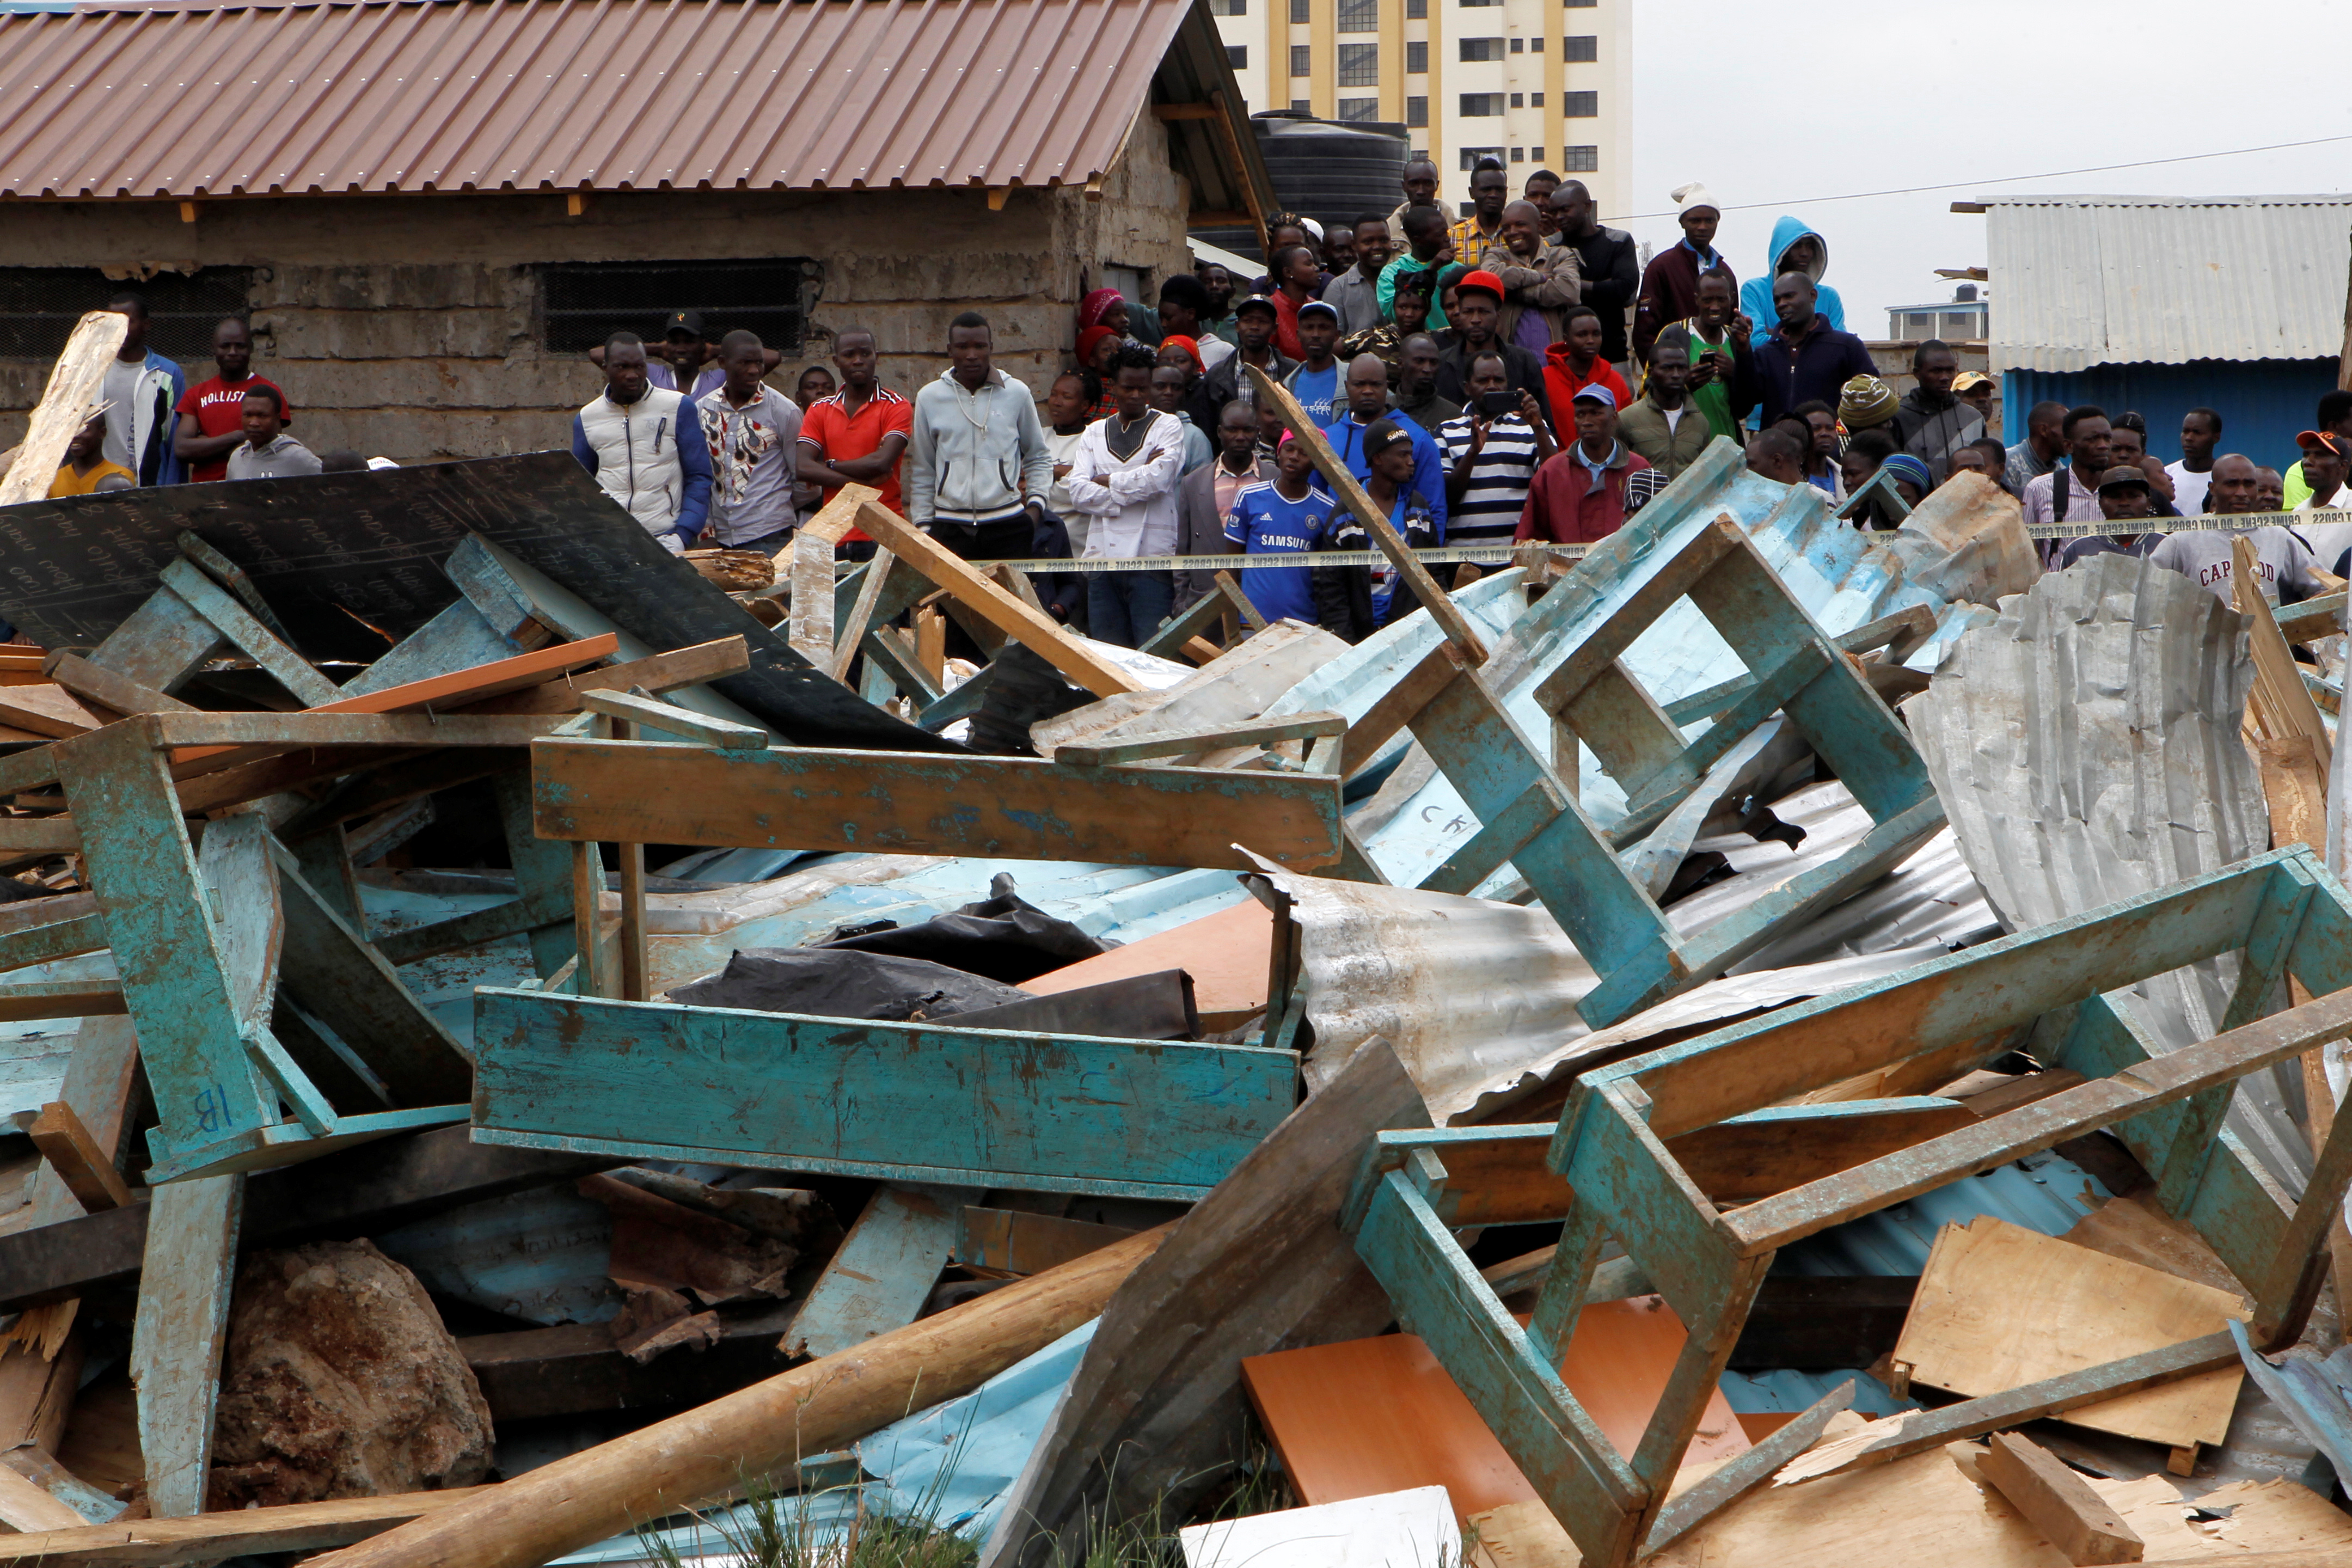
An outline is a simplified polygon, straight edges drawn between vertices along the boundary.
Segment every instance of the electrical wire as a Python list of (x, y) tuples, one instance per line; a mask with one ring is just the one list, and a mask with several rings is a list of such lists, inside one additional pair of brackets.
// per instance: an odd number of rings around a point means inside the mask
[[(2079, 175), (2317, 146), (2352, 141), (2352, 134), (2341, 134), (2266, 145), (2085, 167), (2048, 173), (2011, 175), (1790, 200), (1718, 205), (1721, 212), (1790, 208), (1853, 200), (1934, 192)], [(1675, 211), (1629, 215), (1614, 221), (1622, 222), (1675, 217)]]

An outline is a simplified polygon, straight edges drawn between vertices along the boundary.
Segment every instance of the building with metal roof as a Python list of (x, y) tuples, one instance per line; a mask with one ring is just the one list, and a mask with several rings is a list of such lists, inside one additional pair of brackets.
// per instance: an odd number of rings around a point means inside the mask
[(2281, 468), (2296, 458), (2294, 434), (2310, 425), (2318, 396), (2337, 385), (2352, 335), (2352, 195), (2210, 196), (2008, 195), (1953, 205), (1985, 215), (1991, 291), (1990, 364), (2002, 381), (2009, 441), (2022, 440), (2024, 416), (2037, 402), (2095, 403), (2113, 414), (2133, 408), (2147, 416), (2155, 451), (2172, 459), (2181, 415), (2200, 405), (2217, 409), (2225, 420), (2222, 447)]
[(163, 352), (205, 374), (211, 324), (229, 310), (252, 313), (258, 370), (285, 384), (305, 440), (418, 458), (553, 446), (599, 381), (581, 354), (615, 327), (652, 331), (671, 310), (700, 310), (713, 332), (746, 326), (786, 355), (782, 382), (852, 321), (877, 332), (888, 384), (907, 393), (940, 368), (946, 321), (968, 307), (991, 315), (1002, 365), (1043, 390), (1073, 342), (1073, 305), (1089, 287), (1149, 288), (1188, 265), (1187, 226), (1261, 216), (1274, 200), (1221, 39), (1195, 0), (99, 0), (62, 14), (0, 14), (0, 408), (28, 410), (70, 321), (129, 279), (150, 294)]

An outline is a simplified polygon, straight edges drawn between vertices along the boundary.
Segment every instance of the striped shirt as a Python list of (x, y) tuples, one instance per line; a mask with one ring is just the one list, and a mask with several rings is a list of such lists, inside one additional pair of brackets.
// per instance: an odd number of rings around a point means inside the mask
[[(1539, 458), (1535, 431), (1521, 415), (1509, 413), (1490, 422), (1484, 444), (1471, 461), (1468, 482), (1461, 500), (1449, 508), (1448, 540), (1453, 543), (1509, 542), (1515, 534)], [(1440, 424), (1434, 433), (1449, 474), (1472, 449), (1474, 417), (1466, 414)]]

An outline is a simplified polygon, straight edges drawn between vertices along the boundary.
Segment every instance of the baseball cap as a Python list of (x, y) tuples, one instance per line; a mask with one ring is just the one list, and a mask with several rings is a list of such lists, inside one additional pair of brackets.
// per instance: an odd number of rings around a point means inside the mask
[(1234, 303), (1233, 312), (1236, 317), (1245, 310), (1259, 310), (1271, 316), (1278, 316), (1278, 311), (1269, 297), (1262, 295), (1251, 295)]
[(1499, 277), (1483, 268), (1471, 270), (1454, 284), (1457, 295), (1464, 290), (1476, 289), (1490, 292), (1499, 303), (1504, 297), (1505, 291)]
[(2331, 433), (2310, 430), (2306, 430), (2299, 433), (2295, 438), (2298, 447), (2307, 444), (2316, 443), (2339, 455), (2344, 453), (2342, 438)]
[(2131, 486), (2148, 489), (2150, 481), (2147, 473), (2136, 466), (2119, 465), (2109, 468), (2101, 474), (2096, 489), (2101, 492)]
[(1612, 389), (1605, 384), (1597, 382), (1588, 384), (1574, 394), (1571, 401), (1598, 401), (1614, 409), (1617, 405), (1617, 400)]
[(1374, 458), (1401, 442), (1410, 442), (1411, 437), (1392, 420), (1384, 418), (1376, 421), (1367, 428), (1362, 438), (1364, 454), (1367, 459)]
[(688, 310), (672, 312), (664, 322), (662, 334), (665, 338), (672, 332), (684, 331), (698, 338), (707, 336), (702, 314), (697, 310)]
[(1984, 374), (1971, 371), (1963, 373), (1957, 376), (1952, 384), (1952, 390), (1957, 393), (1971, 390), (1979, 385), (1992, 385), (1992, 378)]
[(1340, 320), (1335, 306), (1325, 300), (1314, 300), (1302, 304), (1297, 310), (1297, 319), (1303, 322), (1310, 314), (1319, 314), (1327, 316), (1336, 323)]

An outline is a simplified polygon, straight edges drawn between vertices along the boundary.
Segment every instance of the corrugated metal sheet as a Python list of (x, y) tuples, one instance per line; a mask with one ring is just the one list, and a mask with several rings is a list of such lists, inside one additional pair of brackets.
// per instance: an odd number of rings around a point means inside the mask
[(443, 4), (298, 5), (184, 10), (155, 7), (0, 16), (0, 195), (20, 197), (201, 197), (304, 194), (688, 189), (808, 190), (1083, 184), (1112, 167), (1193, 0), (997, 0), (993, 4), (842, 0), (782, 5), (719, 0), (460, 0)]
[[(2008, 600), (1998, 622), (1962, 636), (1926, 691), (1907, 704), (1913, 737), (1935, 782), (1963, 856), (2006, 926), (2019, 931), (2213, 872), (2267, 847), (2270, 824), (2259, 778), (2239, 731), (2252, 674), (2242, 618), (2187, 578), (2137, 558), (2111, 553), (2046, 576), (2025, 595)], [(2124, 991), (2153, 1040), (2172, 1050), (2211, 1037), (2229, 1005), (2239, 965), (2231, 953), (2142, 982)], [(2311, 1154), (2270, 1072), (2241, 1079), (2225, 1127), (2290, 1194), (2299, 1194), (2310, 1174)]]
[(2352, 270), (2352, 195), (2196, 198), (2082, 195), (1987, 198), (1991, 368), (2076, 371), (2103, 363), (2297, 360), (2336, 355), (2342, 348), (2347, 270)]

